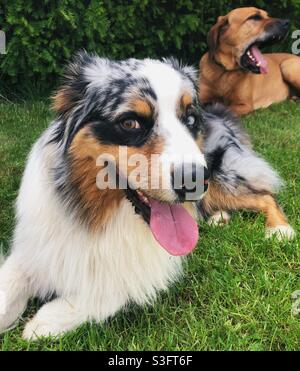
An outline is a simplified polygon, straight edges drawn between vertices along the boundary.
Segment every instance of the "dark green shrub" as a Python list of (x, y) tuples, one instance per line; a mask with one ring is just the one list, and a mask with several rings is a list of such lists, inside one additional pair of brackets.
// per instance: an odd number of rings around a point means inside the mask
[(295, 20), (294, 27), (300, 26), (300, 0), (263, 1), (185, 0), (133, 0), (129, 1), (115, 0), (93, 0), (89, 1), (55, 0), (0, 0), (0, 28), (6, 32), (7, 42), (7, 55), (0, 55), (0, 78), (8, 87), (23, 88), (34, 83), (46, 86), (53, 86), (57, 80), (64, 64), (76, 50), (84, 48), (89, 51), (94, 51), (101, 55), (109, 56), (118, 59), (130, 57), (143, 57), (147, 56), (156, 57), (173, 55), (187, 62), (197, 64), (200, 57), (206, 50), (206, 34), (218, 16), (236, 7), (248, 5), (254, 5), (269, 10), (271, 14), (283, 17), (289, 17)]

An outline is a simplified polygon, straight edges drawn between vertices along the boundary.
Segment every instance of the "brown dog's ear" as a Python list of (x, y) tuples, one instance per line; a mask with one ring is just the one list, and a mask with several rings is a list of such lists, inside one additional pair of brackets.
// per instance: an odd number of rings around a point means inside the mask
[(229, 23), (228, 21), (228, 17), (226, 16), (219, 16), (217, 22), (211, 29), (208, 35), (208, 38), (209, 56), (212, 60), (214, 56), (219, 44), (219, 39), (221, 31), (223, 31), (225, 27), (227, 27)]

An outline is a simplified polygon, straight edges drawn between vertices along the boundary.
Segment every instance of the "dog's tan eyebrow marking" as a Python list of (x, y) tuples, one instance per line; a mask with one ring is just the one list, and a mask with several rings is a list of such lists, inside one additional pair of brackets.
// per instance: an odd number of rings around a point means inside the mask
[(148, 101), (141, 99), (138, 98), (138, 99), (133, 100), (130, 105), (130, 108), (138, 114), (142, 116), (148, 117), (152, 116), (153, 112), (153, 107)]
[(192, 104), (193, 100), (191, 95), (187, 93), (184, 93), (180, 99), (179, 103), (178, 112), (178, 113), (182, 113), (186, 112), (187, 108)]

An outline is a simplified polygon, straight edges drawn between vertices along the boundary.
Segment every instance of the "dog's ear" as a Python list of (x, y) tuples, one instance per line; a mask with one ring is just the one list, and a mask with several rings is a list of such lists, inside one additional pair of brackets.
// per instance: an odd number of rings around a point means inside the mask
[(83, 67), (89, 63), (91, 56), (87, 53), (83, 51), (76, 54), (72, 62), (67, 66), (66, 71), (64, 75), (63, 84), (56, 92), (52, 97), (52, 109), (59, 115), (67, 115), (78, 103), (82, 99), (82, 95), (84, 90), (87, 83), (83, 77)]
[(59, 115), (64, 115), (69, 111), (75, 106), (77, 99), (78, 101), (76, 91), (72, 90), (69, 85), (65, 85), (55, 92), (55, 93), (52, 97), (52, 109)]
[(212, 60), (218, 47), (219, 45), (219, 40), (221, 32), (229, 25), (228, 18), (227, 16), (221, 16), (219, 17), (218, 18), (217, 23), (212, 27), (208, 35), (208, 38), (209, 56)]

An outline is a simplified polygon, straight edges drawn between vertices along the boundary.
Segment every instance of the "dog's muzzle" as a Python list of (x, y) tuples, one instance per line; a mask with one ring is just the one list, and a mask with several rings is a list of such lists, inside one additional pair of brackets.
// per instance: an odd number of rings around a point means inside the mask
[(271, 35), (275, 42), (276, 41), (281, 41), (286, 35), (289, 30), (290, 26), (290, 21), (287, 19), (279, 19), (271, 23), (266, 26), (265, 31), (270, 35)]
[(210, 174), (208, 169), (202, 165), (195, 163), (183, 163), (175, 166), (171, 174), (172, 184), (174, 190), (180, 202), (188, 201), (192, 201), (199, 200), (208, 189), (208, 185)]

